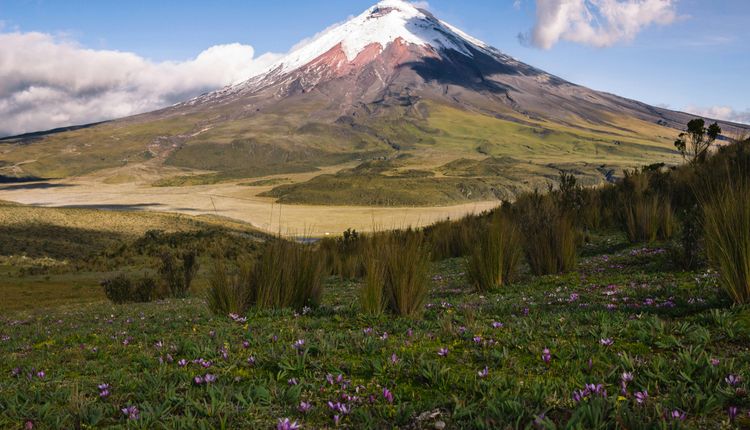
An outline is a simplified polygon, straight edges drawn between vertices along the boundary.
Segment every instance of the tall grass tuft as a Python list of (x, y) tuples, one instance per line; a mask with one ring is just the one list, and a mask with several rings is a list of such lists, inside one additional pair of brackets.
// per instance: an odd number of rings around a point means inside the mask
[(720, 281), (722, 286), (735, 303), (740, 304), (750, 303), (750, 183), (744, 174), (737, 177), (729, 176), (722, 184), (709, 187), (701, 193), (699, 198), (703, 209), (706, 252), (710, 262), (715, 266), (720, 275)]
[(293, 308), (301, 311), (304, 307), (319, 305), (323, 290), (323, 261), (320, 253), (310, 246), (277, 238), (267, 241), (256, 261), (241, 259), (232, 266), (220, 258), (216, 260), (210, 276), (207, 298), (210, 309), (218, 314), (242, 313), (252, 306), (261, 309)]
[(338, 276), (344, 279), (358, 279), (363, 277), (365, 273), (364, 263), (362, 257), (365, 247), (365, 238), (355, 230), (349, 229), (344, 232), (342, 236), (337, 238), (325, 238), (319, 242), (319, 247), (320, 251), (323, 255), (326, 273), (330, 275)]
[(380, 262), (379, 250), (375, 247), (374, 242), (367, 247), (364, 254), (365, 268), (366, 273), (363, 286), (360, 291), (360, 301), (363, 313), (371, 315), (380, 315), (385, 311), (387, 304), (387, 299), (385, 293), (385, 275), (386, 269), (385, 265)]
[(368, 270), (365, 291), (361, 295), (369, 302), (362, 307), (370, 311), (378, 309), (377, 290), (377, 285), (382, 283), (382, 299), (388, 310), (397, 315), (415, 318), (420, 316), (429, 290), (428, 280), (429, 263), (430, 257), (422, 234), (414, 231), (398, 232), (380, 233), (373, 236), (369, 241), (369, 248), (365, 255), (365, 266)]
[(465, 256), (469, 254), (473, 248), (474, 242), (476, 238), (477, 231), (485, 227), (486, 223), (485, 219), (480, 216), (469, 215), (456, 221), (446, 220), (438, 222), (426, 228), (425, 231), (431, 252), (431, 256), (434, 261)]
[(627, 171), (622, 185), (621, 203), (624, 229), (629, 241), (633, 243), (644, 242), (652, 242), (658, 239), (663, 240), (669, 239), (673, 236), (675, 220), (674, 213), (670, 200), (651, 188), (651, 177), (660, 182), (663, 178), (658, 172), (645, 170), (641, 171)]
[(250, 285), (250, 299), (252, 304), (261, 309), (290, 307), (300, 310), (306, 306), (317, 306), (320, 302), (323, 290), (323, 268), (321, 256), (312, 247), (281, 239), (274, 239), (267, 243), (253, 270)]
[(251, 286), (254, 265), (251, 259), (244, 258), (235, 265), (229, 265), (221, 255), (215, 260), (208, 280), (209, 286), (206, 297), (209, 309), (217, 315), (227, 315), (231, 313), (244, 314), (251, 305)]
[(523, 255), (521, 235), (515, 223), (505, 216), (496, 215), (487, 229), (486, 233), (479, 237), (470, 256), (466, 258), (466, 273), (469, 281), (478, 292), (485, 292), (502, 286), (511, 282), (517, 273), (519, 264)]
[(536, 275), (556, 274), (569, 271), (575, 268), (577, 257), (577, 232), (571, 214), (567, 211), (561, 208), (551, 196), (544, 196), (537, 192), (520, 197), (514, 206), (515, 216), (523, 234), (524, 249), (531, 271)]

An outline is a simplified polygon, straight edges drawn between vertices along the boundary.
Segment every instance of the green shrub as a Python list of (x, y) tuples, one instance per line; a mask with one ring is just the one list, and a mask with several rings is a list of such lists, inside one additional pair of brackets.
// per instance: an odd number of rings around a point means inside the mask
[(112, 278), (106, 279), (101, 282), (103, 288), (106, 296), (109, 300), (116, 304), (133, 303), (142, 303), (151, 302), (154, 297), (156, 286), (155, 282), (152, 278), (144, 277), (134, 284), (131, 279), (121, 274)]
[(182, 298), (187, 297), (193, 280), (199, 268), (197, 251), (193, 250), (187, 250), (178, 255), (170, 251), (166, 251), (161, 254), (161, 263), (159, 271), (170, 295), (173, 297)]
[(150, 302), (154, 299), (156, 292), (157, 287), (156, 283), (154, 279), (149, 277), (144, 277), (137, 281), (133, 286), (131, 293), (132, 301), (139, 303), (145, 303)]
[(471, 254), (466, 260), (466, 273), (469, 281), (478, 292), (485, 292), (504, 285), (512, 281), (517, 272), (523, 253), (521, 237), (517, 227), (514, 222), (504, 216), (495, 216), (491, 224), (485, 233), (480, 235)]
[(703, 209), (706, 253), (711, 263), (715, 266), (719, 273), (722, 286), (735, 303), (742, 304), (750, 303), (750, 184), (746, 175), (737, 177), (728, 175), (722, 184), (707, 187), (701, 195), (701, 203)]
[(428, 276), (430, 256), (421, 233), (411, 231), (403, 232), (377, 233), (369, 242), (370, 249), (365, 253), (366, 259), (365, 265), (368, 271), (365, 289), (371, 290), (362, 294), (370, 301), (365, 307), (370, 310), (377, 309), (376, 285), (382, 277), (382, 294), (388, 310), (397, 315), (412, 317), (417, 317), (421, 315), (426, 298), (429, 291)]
[(516, 202), (514, 210), (517, 222), (523, 234), (524, 249), (532, 274), (541, 275), (556, 274), (569, 271), (575, 268), (577, 257), (577, 232), (570, 214), (560, 208), (551, 196), (544, 196), (536, 192), (529, 195), (523, 196)]
[(228, 267), (225, 258), (219, 257), (214, 261), (214, 265), (210, 271), (208, 280), (209, 286), (206, 299), (210, 310), (216, 314), (221, 315), (227, 315), (231, 313), (240, 314), (246, 313), (251, 304), (251, 287), (253, 267), (252, 261), (248, 258), (242, 258), (235, 267)]

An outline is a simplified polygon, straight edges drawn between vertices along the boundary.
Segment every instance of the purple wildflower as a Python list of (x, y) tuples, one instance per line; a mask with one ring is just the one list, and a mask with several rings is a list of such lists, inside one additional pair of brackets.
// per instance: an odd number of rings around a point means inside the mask
[(138, 420), (140, 416), (140, 412), (138, 408), (135, 406), (129, 406), (120, 410), (127, 416), (129, 420)]
[(740, 384), (742, 379), (738, 376), (731, 374), (724, 378), (728, 385), (732, 386), (736, 386)]
[(485, 378), (489, 375), (489, 371), (488, 367), (485, 366), (483, 370), (479, 371), (478, 372), (478, 376), (481, 378)]
[(247, 363), (252, 366), (255, 365), (256, 361), (255, 357), (253, 356), (249, 356), (247, 360)]
[(600, 344), (607, 347), (611, 346), (615, 343), (614, 342), (611, 338), (602, 338), (604, 339), (600, 339)]
[(244, 349), (248, 349), (250, 345), (249, 341), (245, 340), (242, 341), (242, 346)]
[(720, 360), (715, 358), (711, 358), (710, 360), (710, 364), (715, 367), (719, 365), (720, 364)]
[(542, 353), (542, 360), (543, 360), (545, 364), (550, 364), (551, 360), (551, 353), (549, 349), (547, 348), (545, 348)]
[(298, 340), (294, 342), (293, 346), (296, 350), (301, 352), (303, 349), (305, 345), (305, 340), (303, 339), (298, 339)]
[(496, 329), (503, 328), (504, 326), (504, 324), (500, 322), (493, 322), (492, 325), (492, 327)]
[(440, 348), (437, 354), (442, 357), (444, 357), (448, 356), (449, 352), (450, 351), (446, 348)]
[(194, 377), (194, 382), (196, 385), (200, 385), (204, 383), (204, 378), (201, 376), (199, 375)]
[(730, 406), (728, 410), (728, 414), (730, 421), (734, 421), (738, 414), (738, 408), (735, 406)]
[(298, 385), (298, 380), (296, 378), (292, 378), (288, 380), (288, 385), (290, 386), (294, 386)]
[(307, 402), (302, 401), (299, 406), (298, 409), (301, 413), (305, 413), (309, 412), (312, 408), (312, 404)]
[(669, 413), (668, 417), (675, 421), (684, 421), (687, 417), (686, 413), (676, 409)]
[(206, 374), (204, 378), (204, 379), (207, 384), (214, 383), (216, 380), (217, 379), (215, 375), (211, 374)]
[(386, 388), (384, 388), (383, 391), (383, 396), (385, 400), (389, 403), (393, 403), (394, 399), (394, 397), (391, 391)]
[(637, 403), (642, 405), (643, 404), (648, 400), (649, 396), (647, 390), (645, 390), (641, 392), (637, 392), (634, 394), (636, 399)]
[(188, 363), (186, 359), (182, 359), (178, 361), (178, 366), (181, 367), (186, 367)]
[(398, 364), (400, 360), (396, 354), (394, 352), (391, 356), (390, 360), (393, 365)]
[(277, 430), (297, 430), (301, 428), (299, 424), (296, 421), (292, 422), (289, 418), (285, 418), (283, 419), (279, 419), (278, 422), (277, 426)]
[(40, 371), (37, 372), (36, 376), (40, 379), (44, 379), (46, 375), (46, 373), (45, 372), (40, 370)]

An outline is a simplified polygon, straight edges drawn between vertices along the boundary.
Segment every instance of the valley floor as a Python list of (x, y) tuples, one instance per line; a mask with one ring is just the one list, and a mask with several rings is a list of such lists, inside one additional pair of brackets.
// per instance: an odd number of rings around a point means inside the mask
[(258, 196), (263, 192), (271, 190), (274, 186), (246, 186), (234, 182), (209, 185), (170, 187), (158, 187), (136, 182), (120, 183), (107, 183), (97, 178), (80, 178), (36, 183), (0, 184), (0, 199), (30, 205), (49, 207), (152, 211), (179, 213), (190, 215), (215, 215), (252, 224), (255, 228), (276, 234), (322, 236), (329, 234), (338, 234), (348, 228), (353, 228), (359, 231), (425, 226), (446, 218), (456, 218), (494, 208), (499, 204), (497, 200), (462, 204), (444, 207), (366, 207), (358, 206), (286, 205), (275, 204), (275, 198)]
[[(750, 375), (750, 315), (746, 308), (731, 308), (712, 273), (685, 273), (672, 270), (666, 252), (658, 247), (631, 247), (618, 234), (608, 234), (585, 246), (577, 271), (563, 276), (535, 277), (526, 275), (517, 283), (485, 296), (474, 293), (467, 287), (460, 258), (436, 262), (432, 268), (432, 290), (423, 321), (386, 317), (362, 317), (356, 299), (358, 284), (330, 278), (321, 308), (298, 315), (289, 311), (251, 313), (246, 321), (211, 315), (199, 293), (195, 298), (140, 305), (113, 306), (97, 297), (42, 310), (0, 311), (0, 428), (18, 428), (31, 421), (35, 428), (68, 428), (102, 426), (129, 428), (275, 428), (285, 417), (307, 428), (417, 428), (613, 428), (616, 421), (621, 428), (724, 428), (749, 424), (750, 408), (747, 392)], [(24, 299), (32, 307), (38, 299), (30, 295)], [(736, 407), (736, 419), (730, 424), (731, 407)]]

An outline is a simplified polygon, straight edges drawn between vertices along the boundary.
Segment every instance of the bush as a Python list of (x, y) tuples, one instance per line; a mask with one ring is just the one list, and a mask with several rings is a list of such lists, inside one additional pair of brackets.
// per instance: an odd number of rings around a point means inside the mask
[(524, 249), (531, 271), (536, 275), (556, 274), (569, 271), (575, 268), (577, 257), (577, 233), (571, 215), (559, 207), (551, 196), (543, 196), (537, 192), (532, 194), (520, 197), (514, 208), (516, 220), (523, 234)]
[(750, 303), (750, 184), (747, 176), (743, 175), (739, 177), (729, 175), (721, 184), (709, 186), (701, 193), (700, 199), (703, 210), (706, 252), (710, 262), (715, 266), (719, 273), (722, 286), (735, 303), (742, 304)]
[(469, 281), (477, 291), (484, 292), (505, 285), (511, 281), (517, 273), (518, 267), (523, 254), (521, 239), (518, 229), (514, 222), (503, 216), (498, 215), (494, 217), (493, 221), (485, 233), (480, 236), (471, 254), (466, 260), (466, 273)]
[(134, 303), (142, 303), (151, 302), (154, 297), (156, 286), (155, 281), (151, 278), (146, 277), (133, 284), (131, 279), (122, 274), (111, 278), (103, 280), (101, 284), (104, 289), (106, 297), (115, 304)]
[(207, 302), (210, 310), (216, 314), (221, 315), (227, 315), (231, 313), (242, 314), (246, 313), (251, 304), (251, 287), (253, 267), (252, 261), (246, 258), (239, 261), (237, 267), (229, 268), (224, 258), (221, 256), (214, 261), (214, 265), (209, 275), (209, 287), (207, 293)]
[(382, 282), (382, 300), (386, 305), (387, 309), (396, 315), (414, 317), (420, 316), (429, 290), (428, 275), (430, 257), (425, 245), (423, 234), (411, 231), (402, 232), (380, 233), (371, 238), (369, 242), (370, 249), (365, 253), (366, 259), (365, 266), (368, 270), (365, 291), (362, 295), (369, 301), (362, 307), (370, 311), (377, 308), (377, 289), (376, 284)]
[(169, 294), (173, 297), (182, 298), (187, 297), (193, 280), (199, 268), (197, 251), (193, 250), (182, 252), (179, 256), (169, 250), (161, 254), (161, 265), (159, 269), (160, 274), (167, 287)]

